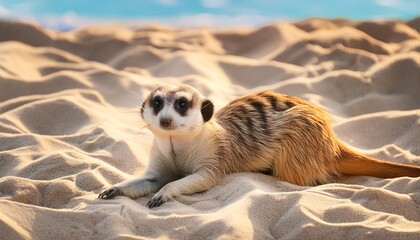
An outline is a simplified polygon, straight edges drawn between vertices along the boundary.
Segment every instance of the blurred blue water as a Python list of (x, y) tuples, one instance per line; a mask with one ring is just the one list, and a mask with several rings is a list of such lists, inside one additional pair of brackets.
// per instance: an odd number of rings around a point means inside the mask
[(154, 21), (183, 26), (196, 26), (205, 25), (215, 27), (246, 25), (254, 25), (277, 20), (288, 19), (292, 20), (313, 17), (319, 17), (330, 18), (343, 17), (357, 20), (398, 18), (399, 19), (411, 19), (420, 15), (420, 0), (414, 0), (278, 0), (178, 0), (122, 0), (118, 1), (104, 0), (33, 0), (29, 1), (15, 0), (0, 0), (0, 17), (5, 18), (31, 19), (53, 28), (58, 28), (62, 30), (81, 24), (98, 21)]

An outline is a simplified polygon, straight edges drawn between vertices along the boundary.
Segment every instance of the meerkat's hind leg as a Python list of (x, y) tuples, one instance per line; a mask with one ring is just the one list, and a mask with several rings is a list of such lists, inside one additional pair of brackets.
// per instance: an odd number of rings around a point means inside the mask
[(313, 156), (306, 155), (297, 151), (292, 152), (287, 150), (279, 151), (279, 154), (274, 162), (273, 171), (273, 175), (281, 180), (286, 181), (290, 183), (302, 186), (313, 186), (328, 183), (332, 181), (337, 172), (334, 167), (335, 165), (332, 163), (328, 164), (328, 161), (324, 162), (319, 161), (318, 159), (322, 159), (322, 156), (317, 155)]

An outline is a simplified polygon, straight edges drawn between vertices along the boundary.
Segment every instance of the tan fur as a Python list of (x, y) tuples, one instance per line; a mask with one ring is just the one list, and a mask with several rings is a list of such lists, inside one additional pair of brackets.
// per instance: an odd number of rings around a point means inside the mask
[[(238, 110), (236, 105), (245, 107), (255, 129), (252, 134), (257, 140), (246, 138), (241, 141), (231, 141), (229, 146), (233, 152), (241, 152), (248, 151), (249, 153), (241, 155), (245, 159), (237, 160), (238, 156), (231, 156), (232, 161), (240, 161), (240, 171), (259, 171), (265, 168), (272, 169), (272, 174), (282, 180), (301, 185), (312, 185), (329, 182), (332, 178), (338, 174), (337, 159), (339, 149), (327, 115), (324, 111), (300, 99), (270, 92), (264, 92), (256, 94), (248, 95), (238, 99), (223, 109), (216, 115), (216, 119), (220, 118), (219, 122), (226, 121), (239, 121), (231, 116)], [(254, 110), (251, 105), (246, 104), (247, 100), (260, 102), (267, 113), (267, 126), (259, 123), (263, 120), (258, 119), (259, 112)], [(282, 111), (271, 111), (271, 106), (269, 98), (275, 100)], [(260, 141), (258, 148), (244, 146), (243, 141), (249, 141), (249, 146), (253, 146), (256, 142)], [(237, 132), (236, 128), (229, 126), (223, 126), (231, 132)], [(233, 169), (229, 171), (234, 173), (238, 169)], [(289, 108), (286, 103), (293, 106)], [(269, 129), (268, 134), (264, 129)], [(259, 152), (254, 153), (255, 149)]]
[[(260, 172), (268, 172), (279, 179), (298, 185), (313, 185), (331, 182), (340, 174), (375, 176), (379, 177), (420, 176), (420, 167), (389, 163), (358, 154), (350, 150), (335, 136), (328, 115), (324, 110), (301, 99), (268, 91), (244, 96), (233, 101), (223, 108), (206, 122), (196, 117), (203, 113), (203, 104), (206, 100), (198, 91), (189, 86), (184, 85), (179, 87), (161, 87), (150, 94), (142, 108), (142, 116), (156, 136), (154, 151), (154, 156), (144, 177), (118, 184), (100, 193), (99, 198), (110, 198), (117, 195), (124, 195), (134, 198), (159, 190), (147, 205), (152, 208), (182, 194), (189, 194), (207, 190), (214, 186), (220, 178), (230, 173), (247, 171)], [(151, 113), (152, 98), (160, 94), (167, 98), (166, 115), (175, 105), (175, 97), (189, 95), (187, 99), (192, 99), (192, 106), (184, 116), (180, 116), (175, 112), (171, 112), (178, 125), (187, 120), (194, 127), (189, 130), (178, 128), (172, 131), (161, 130), (157, 123), (161, 113)]]

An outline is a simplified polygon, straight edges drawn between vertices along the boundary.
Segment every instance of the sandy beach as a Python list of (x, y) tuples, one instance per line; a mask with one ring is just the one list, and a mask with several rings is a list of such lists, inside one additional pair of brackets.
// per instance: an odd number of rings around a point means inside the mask
[(152, 195), (133, 200), (123, 196), (108, 200), (97, 199), (98, 193), (106, 187), (142, 174), (148, 165), (153, 136), (142, 121), (138, 109), (149, 92), (163, 83), (192, 85), (213, 101), (217, 110), (242, 94), (266, 90), (297, 96), (324, 108), (331, 114), (336, 134), (351, 147), (367, 155), (393, 162), (420, 166), (420, 17), (409, 21), (382, 21), (358, 22), (341, 19), (334, 20), (310, 19), (294, 22), (278, 22), (256, 28), (216, 29), (176, 29), (160, 26), (136, 29), (119, 26), (94, 26), (68, 32), (55, 32), (30, 23), (0, 21), (0, 239), (286, 239), (420, 239), (420, 178), (381, 179), (370, 177), (343, 177), (336, 183), (307, 187), (293, 185), (259, 173), (241, 173), (228, 175), (207, 192), (179, 197), (157, 208), (149, 209), (146, 204)]

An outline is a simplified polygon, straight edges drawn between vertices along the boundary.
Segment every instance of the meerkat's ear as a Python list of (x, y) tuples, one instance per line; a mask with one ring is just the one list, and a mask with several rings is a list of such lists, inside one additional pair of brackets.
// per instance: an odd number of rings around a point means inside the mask
[(210, 120), (213, 114), (214, 109), (214, 105), (213, 104), (210, 100), (206, 99), (206, 100), (202, 102), (201, 108), (201, 112), (204, 122), (206, 122)]

